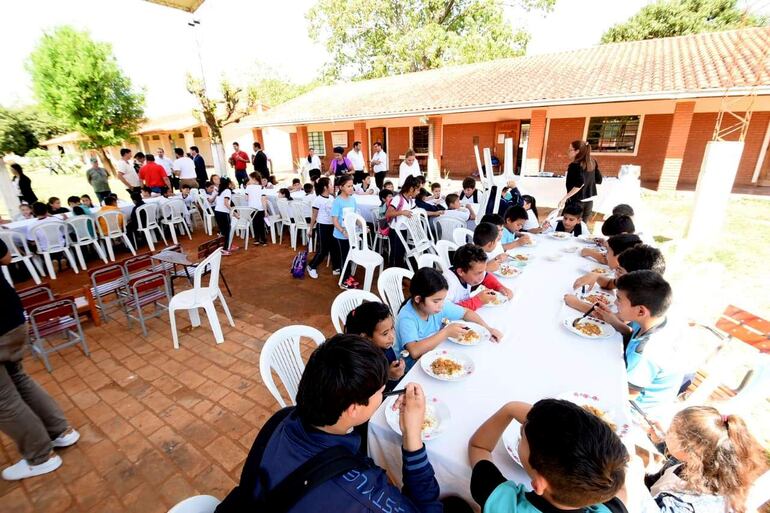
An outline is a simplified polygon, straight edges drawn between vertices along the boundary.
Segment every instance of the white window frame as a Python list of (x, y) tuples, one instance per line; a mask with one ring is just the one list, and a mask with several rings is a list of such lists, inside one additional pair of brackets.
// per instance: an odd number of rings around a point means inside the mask
[[(591, 155), (597, 155), (611, 157), (637, 157), (645, 118), (645, 114), (640, 114), (632, 113), (630, 114), (621, 114), (617, 116), (639, 116), (639, 128), (638, 128), (634, 145), (634, 151), (621, 153), (617, 152), (609, 152), (591, 151)], [(587, 141), (587, 133), (591, 117), (592, 118), (598, 118), (613, 117), (613, 115), (595, 115), (585, 117), (583, 134), (582, 139), (583, 141)]]
[[(308, 131), (307, 142), (308, 148), (314, 148), (315, 154), (320, 157), (326, 157), (325, 135), (325, 131)], [(311, 143), (310, 134), (313, 133), (320, 133), (322, 141), (320, 148), (315, 145)]]

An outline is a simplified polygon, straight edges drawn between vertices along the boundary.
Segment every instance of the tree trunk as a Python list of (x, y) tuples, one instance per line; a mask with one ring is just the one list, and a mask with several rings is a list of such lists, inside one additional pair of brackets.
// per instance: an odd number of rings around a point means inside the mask
[(102, 158), (102, 162), (105, 168), (110, 175), (117, 177), (116, 171), (111, 161), (106, 152), (105, 148), (101, 147), (97, 150), (101, 153)]

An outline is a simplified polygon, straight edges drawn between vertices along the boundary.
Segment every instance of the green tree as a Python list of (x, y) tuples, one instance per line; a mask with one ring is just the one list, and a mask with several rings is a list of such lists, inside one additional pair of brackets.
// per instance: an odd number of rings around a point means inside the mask
[(40, 141), (65, 132), (66, 128), (35, 107), (31, 106), (20, 108), (6, 108), (0, 106), (0, 154), (7, 153), (13, 153), (17, 155), (24, 155), (30, 150), (37, 147)]
[(208, 126), (212, 144), (222, 144), (222, 128), (230, 124), (239, 122), (244, 117), (251, 114), (257, 102), (254, 93), (243, 87), (234, 85), (224, 77), (220, 83), (220, 98), (213, 98), (209, 95), (202, 81), (188, 73), (186, 83), (188, 92), (196, 97), (200, 107), (194, 110), (195, 115)]
[(109, 162), (104, 148), (132, 138), (143, 118), (144, 93), (132, 90), (130, 79), (120, 69), (113, 55), (111, 44), (93, 41), (87, 32), (79, 31), (63, 25), (44, 35), (30, 56), (28, 69), (32, 77), (33, 89), (42, 109), (72, 130), (79, 132), (86, 140), (85, 146), (100, 149), (105, 162)]
[(646, 6), (624, 23), (615, 25), (602, 35), (602, 43), (643, 40), (697, 33), (718, 31), (753, 26), (761, 26), (767, 24), (767, 18), (754, 15), (737, 7), (738, 0), (662, 0)]
[[(332, 59), (324, 69), (327, 81), (342, 78), (372, 78), (436, 68), (445, 65), (471, 63), (524, 54), (530, 35), (522, 29), (514, 30), (504, 17), (502, 0), (319, 0), (306, 14), (313, 39), (324, 43)], [(550, 10), (557, 0), (509, 0), (506, 5), (514, 5), (527, 10), (534, 9)]]
[(278, 105), (310, 91), (318, 85), (316, 82), (302, 85), (276, 78), (263, 78), (249, 86), (249, 93), (257, 100), (270, 107)]

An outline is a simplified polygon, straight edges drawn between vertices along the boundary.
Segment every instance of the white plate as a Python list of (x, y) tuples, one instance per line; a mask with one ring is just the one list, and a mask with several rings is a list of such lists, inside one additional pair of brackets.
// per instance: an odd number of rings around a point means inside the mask
[[(426, 397), (426, 418), (432, 419), (434, 423), (432, 427), (422, 429), (422, 441), (428, 441), (438, 436), (445, 431), (449, 424), (451, 419), (450, 411), (446, 404), (434, 397)], [(399, 420), (399, 411), (392, 408), (398, 396), (390, 396), (382, 403), (385, 410), (386, 421), (392, 430), (402, 436)]]
[(521, 437), (521, 424), (513, 419), (502, 435), (502, 441), (506, 450), (516, 464), (523, 467), (519, 456), (518, 449)]
[(598, 296), (604, 298), (608, 306), (614, 305), (616, 298), (613, 294), (593, 288), (584, 293), (579, 289), (574, 293), (578, 298), (582, 300), (593, 304), (596, 298), (593, 296)]
[(478, 324), (472, 322), (464, 321), (454, 321), (451, 323), (456, 323), (467, 327), (471, 329), (481, 336), (478, 339), (472, 342), (465, 342), (452, 338), (448, 338), (448, 340), (456, 344), (464, 346), (474, 346), (479, 344), (484, 341), (488, 341), (491, 339), (491, 335), (489, 331), (484, 327)]
[(598, 274), (603, 277), (612, 278), (616, 275), (609, 267), (600, 265), (594, 265), (585, 269), (585, 273), (594, 273)]
[(514, 265), (518, 267), (523, 267), (533, 261), (535, 257), (533, 255), (520, 252), (518, 252), (515, 250), (510, 250), (506, 252), (509, 258), (505, 263), (510, 265)]
[(562, 254), (556, 253), (554, 254), (546, 255), (544, 258), (549, 261), (554, 262), (560, 261), (562, 257)]
[(582, 407), (591, 406), (605, 413), (599, 417), (615, 425), (615, 432), (622, 438), (628, 434), (630, 427), (629, 423), (623, 422), (621, 423), (617, 422), (616, 417), (613, 412), (609, 410), (602, 405), (602, 401), (600, 397), (594, 394), (590, 394), (583, 392), (566, 392), (558, 395), (556, 398), (572, 402)]
[[(422, 369), (431, 377), (444, 381), (458, 381), (466, 378), (475, 372), (475, 365), (472, 359), (468, 356), (459, 352), (437, 349), (423, 355), (419, 360)], [(462, 366), (462, 370), (456, 374), (450, 376), (441, 374), (437, 374), (432, 370), (431, 366), (434, 361), (441, 358), (445, 358), (454, 361)]]
[(504, 262), (499, 266), (498, 270), (494, 271), (494, 274), (499, 277), (506, 278), (515, 278), (520, 275), (522, 271), (518, 268), (512, 263)]
[(567, 253), (576, 253), (580, 248), (577, 246), (568, 246), (563, 248), (563, 251)]
[(552, 232), (548, 234), (553, 238), (559, 240), (565, 240), (569, 239), (574, 238), (571, 234), (564, 232)]
[(601, 320), (590, 317), (586, 317), (579, 323), (588, 323), (597, 326), (601, 329), (601, 335), (595, 336), (586, 335), (571, 325), (575, 318), (564, 319), (561, 324), (571, 332), (581, 337), (591, 339), (601, 339), (611, 337), (616, 331), (608, 324)]
[(497, 302), (493, 303), (486, 303), (483, 307), (497, 307), (505, 305), (509, 302), (509, 298), (501, 292), (495, 291), (491, 291), (494, 293)]

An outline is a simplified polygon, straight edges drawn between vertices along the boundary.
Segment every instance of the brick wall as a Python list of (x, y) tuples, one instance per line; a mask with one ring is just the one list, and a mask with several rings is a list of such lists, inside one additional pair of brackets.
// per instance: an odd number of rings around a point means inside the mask
[[(345, 130), (335, 130), (333, 131), (325, 131), (325, 137), (326, 157), (323, 161), (324, 165), (328, 166), (328, 165), (334, 157), (333, 151), (332, 138), (332, 132), (341, 132)], [(354, 140), (354, 130), (347, 130), (348, 138), (348, 144), (345, 148), (345, 156), (351, 150)]]
[(292, 158), (293, 163), (297, 161), (300, 157), (299, 153), (298, 144), (297, 133), (290, 133), (290, 143)]
[(735, 185), (750, 185), (752, 176), (759, 156), (770, 116), (770, 112), (755, 112), (752, 117), (746, 136), (743, 154), (735, 181)]
[(387, 129), (388, 139), (388, 149), (387, 153), (390, 161), (389, 168), (391, 174), (398, 175), (398, 166), (400, 165), (399, 156), (404, 154), (409, 147), (410, 136), (408, 127), (395, 127)]
[(476, 171), (476, 163), (473, 147), (474, 137), (479, 137), (480, 156), (483, 164), (483, 147), (495, 148), (495, 122), (483, 123), (443, 125), (443, 132), (444, 136), (442, 168), (450, 171), (450, 177), (458, 179), (469, 175)]
[(570, 161), (567, 155), (568, 146), (572, 141), (582, 139), (586, 120), (585, 118), (563, 118), (559, 119), (551, 119), (549, 124), (548, 133), (548, 140), (546, 145), (544, 170), (561, 173), (565, 173)]

